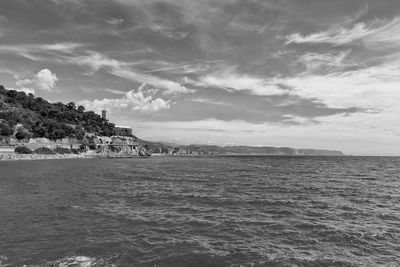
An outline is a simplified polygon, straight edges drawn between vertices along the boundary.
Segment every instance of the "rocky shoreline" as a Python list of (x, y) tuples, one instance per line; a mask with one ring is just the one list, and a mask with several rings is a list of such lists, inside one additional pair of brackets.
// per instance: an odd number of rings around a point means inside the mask
[(0, 154), (0, 161), (7, 161), (28, 160), (37, 160), (58, 159), (73, 159), (90, 158), (94, 158), (97, 156), (83, 153), (81, 154), (57, 154), (53, 155), (33, 154), (18, 154), (8, 153), (6, 154)]
[(49, 155), (41, 154), (27, 154), (5, 153), (0, 153), (0, 161), (9, 161), (30, 160), (44, 160), (67, 159), (83, 159), (100, 158), (104, 159), (121, 158), (145, 158), (145, 156), (138, 156), (110, 155), (93, 153), (87, 152), (89, 153), (71, 154), (53, 154)]

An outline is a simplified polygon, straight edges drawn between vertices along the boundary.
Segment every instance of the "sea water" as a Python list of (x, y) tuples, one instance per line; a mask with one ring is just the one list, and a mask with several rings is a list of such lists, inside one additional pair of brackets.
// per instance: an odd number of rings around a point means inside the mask
[(287, 157), (233, 156), (229, 157), (154, 157), (146, 159), (95, 159), (0, 162), (0, 266), (172, 266), (400, 266), (400, 158), (378, 157)]

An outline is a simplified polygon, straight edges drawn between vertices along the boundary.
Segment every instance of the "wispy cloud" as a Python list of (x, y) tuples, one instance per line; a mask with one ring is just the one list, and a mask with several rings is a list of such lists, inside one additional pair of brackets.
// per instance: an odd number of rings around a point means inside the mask
[(307, 53), (299, 57), (298, 62), (302, 64), (306, 67), (308, 72), (325, 71), (329, 72), (333, 72), (357, 65), (358, 64), (351, 64), (345, 62), (346, 57), (350, 54), (351, 50), (337, 53)]
[(385, 44), (389, 44), (396, 45), (400, 44), (400, 17), (397, 17), (391, 20), (386, 20), (376, 19), (368, 23), (362, 22), (348, 25), (348, 22), (338, 24), (325, 31), (315, 33), (308, 35), (303, 35), (297, 32), (286, 37), (286, 44), (297, 43), (297, 44), (308, 43), (314, 44), (321, 43), (336, 45), (343, 45), (359, 41), (370, 47), (379, 48), (380, 45)]
[(160, 25), (162, 24), (152, 24), (154, 25), (150, 25), (149, 27), (153, 32), (158, 33), (165, 38), (171, 40), (179, 40), (183, 39), (187, 37), (189, 33), (184, 31), (177, 31), (174, 27), (170, 26)]
[(4, 45), (0, 45), (0, 54), (14, 54), (35, 61), (48, 59), (50, 54), (54, 56), (54, 52), (62, 54), (70, 54), (74, 53), (74, 50), (85, 45), (77, 43), (63, 42), (65, 43), (41, 44), (26, 44)]
[(125, 94), (126, 94), (126, 92), (121, 90), (113, 89), (106, 88), (105, 90), (104, 88), (104, 91), (114, 94), (120, 95)]
[(231, 105), (232, 104), (222, 101), (218, 101), (206, 98), (191, 98), (193, 99), (188, 99), (188, 101), (203, 103), (217, 105), (223, 105), (223, 106), (227, 105)]
[(80, 6), (84, 4), (84, 1), (82, 0), (52, 0), (50, 1), (57, 5), (80, 5)]
[(0, 39), (4, 34), (5, 30), (3, 26), (4, 23), (8, 22), (8, 20), (5, 16), (1, 15), (0, 16)]
[(237, 73), (233, 68), (229, 68), (222, 71), (219, 71), (208, 74), (199, 78), (199, 80), (196, 85), (198, 86), (222, 88), (228, 91), (247, 91), (255, 95), (279, 95), (285, 93), (286, 90), (282, 88), (276, 83), (272, 82), (268, 79), (257, 77), (247, 74), (243, 74)]
[(83, 66), (89, 66), (93, 71), (97, 71), (102, 68), (114, 75), (122, 78), (134, 81), (141, 83), (150, 84), (163, 89), (165, 94), (189, 93), (193, 91), (180, 84), (176, 82), (145, 74), (135, 70), (130, 67), (127, 63), (116, 60), (96, 52), (90, 51), (88, 55), (81, 56), (77, 56), (70, 59), (73, 63)]
[[(63, 63), (71, 63), (89, 67), (93, 73), (94, 72), (103, 69), (116, 76), (141, 83), (151, 84), (159, 87), (164, 90), (165, 94), (189, 93), (194, 91), (174, 81), (163, 79), (152, 75), (146, 74), (132, 68), (132, 62), (125, 62), (111, 58), (98, 52), (83, 49), (77, 50), (86, 46), (83, 44), (65, 42), (67, 43), (41, 44), (23, 44), (11, 46), (12, 45), (0, 45), (0, 54), (14, 54), (35, 61), (47, 61)], [(180, 66), (180, 68), (189, 70), (190, 66)]]
[(279, 78), (274, 81), (291, 87), (291, 93), (309, 99), (317, 99), (323, 102), (330, 107), (338, 107), (342, 108), (355, 107), (359, 107), (375, 109), (383, 109), (400, 103), (400, 92), (397, 87), (400, 82), (398, 74), (400, 70), (398, 66), (383, 65), (374, 67), (344, 72), (337, 72), (325, 75), (311, 74), (301, 75), (294, 77)]
[(111, 19), (107, 20), (107, 23), (113, 25), (121, 25), (124, 21), (124, 19), (120, 18), (109, 18)]
[[(359, 151), (365, 148), (360, 139), (364, 138), (364, 144), (386, 142), (386, 148), (394, 150), (392, 143), (399, 143), (400, 85), (400, 26), (399, 3), (395, 1), (340, 1), (322, 0), (316, 5), (315, 1), (235, 0), (114, 0), (55, 0), (41, 1), (13, 0), (0, 2), (0, 75), (5, 86), (40, 94), (56, 101), (68, 101), (81, 99), (88, 108), (98, 111), (105, 106), (114, 112), (112, 120), (122, 124), (135, 125), (135, 134), (144, 136), (159, 135), (160, 140), (167, 135), (193, 141), (210, 140), (219, 144), (229, 142), (241, 144), (299, 145), (337, 148), (352, 147)], [(132, 90), (143, 83), (148, 85)], [(55, 96), (54, 91), (63, 91)]]
[(197, 63), (187, 64), (180, 64), (165, 62), (154, 62), (157, 64), (161, 64), (165, 66), (166, 67), (157, 68), (146, 71), (143, 72), (145, 73), (159, 72), (170, 71), (174, 71), (174, 73), (185, 74), (193, 73), (197, 73), (205, 71), (209, 69), (209, 64), (218, 63), (218, 62), (222, 62), (225, 60), (213, 60), (211, 61), (206, 61)]

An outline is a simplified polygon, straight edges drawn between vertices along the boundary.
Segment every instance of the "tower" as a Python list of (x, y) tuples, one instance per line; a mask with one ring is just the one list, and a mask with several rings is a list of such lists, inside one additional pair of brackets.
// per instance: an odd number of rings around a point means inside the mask
[(105, 121), (106, 119), (106, 110), (103, 109), (102, 112), (102, 117)]

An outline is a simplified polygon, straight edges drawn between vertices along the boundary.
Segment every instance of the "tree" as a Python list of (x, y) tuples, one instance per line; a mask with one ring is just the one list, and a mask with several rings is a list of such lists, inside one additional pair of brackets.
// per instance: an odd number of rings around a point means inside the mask
[(15, 98), (18, 94), (19, 93), (15, 90), (10, 90), (7, 92), (7, 96), (11, 98)]
[(20, 128), (19, 128), (16, 133), (15, 136), (16, 137), (18, 141), (20, 141), (26, 138), (27, 136), (27, 134)]
[(81, 105), (79, 106), (78, 106), (77, 110), (80, 112), (84, 112), (85, 110), (85, 108)]
[(68, 108), (72, 110), (76, 108), (76, 106), (74, 102), (69, 102), (67, 105)]
[[(109, 136), (113, 135), (115, 131), (115, 125), (103, 119), (100, 115), (90, 111), (85, 111), (84, 106), (71, 102), (64, 104), (60, 102), (56, 103), (51, 103), (40, 97), (35, 98), (33, 94), (26, 94), (22, 92), (18, 92), (14, 90), (7, 90), (0, 86), (0, 121), (1, 123), (2, 119), (10, 128), (17, 124), (23, 124), (24, 133), (18, 133), (18, 137), (23, 139), (28, 137), (30, 133), (35, 137), (44, 137), (54, 139), (66, 137), (76, 138), (81, 140), (85, 135), (85, 131), (97, 134)], [(5, 134), (14, 134), (3, 126), (0, 130)]]
[(35, 126), (32, 127), (32, 131), (35, 137), (41, 137), (39, 138), (46, 137), (47, 130), (45, 126), (41, 125), (41, 123), (37, 122)]
[(84, 138), (85, 134), (84, 130), (79, 126), (78, 125), (75, 129), (75, 133), (76, 137), (78, 140), (82, 140)]
[(4, 136), (8, 136), (12, 135), (14, 131), (13, 130), (11, 127), (4, 123), (0, 123), (0, 135)]
[(64, 130), (60, 129), (61, 130), (55, 130), (49, 134), (49, 138), (53, 140), (62, 139), (66, 137), (66, 134)]

